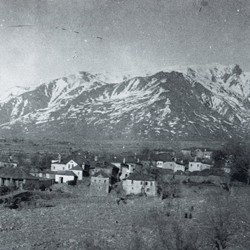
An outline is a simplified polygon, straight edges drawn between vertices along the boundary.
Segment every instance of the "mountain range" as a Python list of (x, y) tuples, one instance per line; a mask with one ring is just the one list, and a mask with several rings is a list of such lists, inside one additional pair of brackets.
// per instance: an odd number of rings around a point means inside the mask
[(83, 71), (45, 83), (33, 88), (26, 88), (18, 87), (0, 96), (0, 135), (6, 137), (11, 136), (37, 138), (56, 138), (62, 140), (101, 140), (105, 139), (114, 140), (174, 140), (227, 139), (235, 135), (244, 136), (249, 132), (250, 110), (250, 74), (243, 72), (239, 65), (232, 65), (226, 66), (217, 64), (199, 66), (177, 67), (158, 72), (154, 74), (141, 77), (123, 78), (127, 80), (116, 82), (107, 81), (108, 77), (103, 77), (99, 74), (92, 74)]

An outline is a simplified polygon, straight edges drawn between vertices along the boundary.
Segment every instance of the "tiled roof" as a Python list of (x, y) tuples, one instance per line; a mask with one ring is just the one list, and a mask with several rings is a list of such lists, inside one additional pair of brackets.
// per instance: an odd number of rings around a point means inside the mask
[(99, 171), (92, 176), (94, 177), (98, 177), (109, 178), (109, 177), (106, 173), (102, 171)]
[(143, 174), (133, 173), (132, 175), (131, 173), (127, 179), (131, 180), (135, 180), (148, 181), (155, 181), (155, 177), (151, 175), (147, 175)]
[(160, 154), (152, 157), (152, 160), (159, 161), (168, 162), (173, 161), (173, 156), (171, 154), (165, 153), (164, 154)]
[(13, 167), (9, 166), (0, 169), (0, 177), (3, 178), (23, 179), (38, 179), (30, 174), (22, 167)]
[(67, 157), (62, 159), (61, 162), (62, 164), (66, 164), (70, 161), (72, 160), (78, 164), (79, 165), (85, 164), (83, 163), (87, 160), (81, 155), (71, 155)]
[(76, 167), (71, 168), (71, 170), (76, 170), (81, 171), (79, 170), (83, 171), (83, 169), (78, 165), (74, 166)]

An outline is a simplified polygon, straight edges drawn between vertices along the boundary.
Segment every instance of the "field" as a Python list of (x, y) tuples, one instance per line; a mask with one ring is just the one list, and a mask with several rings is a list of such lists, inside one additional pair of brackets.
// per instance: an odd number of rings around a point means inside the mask
[[(105, 197), (89, 197), (87, 185), (83, 184), (76, 187), (60, 186), (61, 193), (57, 191), (36, 193), (36, 197), (41, 197), (32, 205), (23, 204), (23, 208), (15, 209), (10, 209), (0, 205), (0, 249), (96, 249), (173, 249), (216, 249), (215, 236), (216, 228), (226, 235), (226, 249), (239, 250), (249, 249), (250, 239), (249, 215), (250, 203), (250, 187), (235, 187), (231, 195), (217, 187), (204, 185), (192, 186), (181, 185), (181, 196), (177, 198), (170, 198), (163, 200), (157, 198), (141, 197), (127, 199), (127, 204), (121, 203), (117, 205), (117, 196), (114, 192)], [(184, 248), (185, 244), (191, 246), (193, 243), (193, 248)], [(184, 218), (188, 215), (192, 214), (192, 218)], [(224, 219), (221, 225), (220, 219)]]
[(183, 148), (192, 147), (194, 146), (199, 147), (207, 147), (215, 149), (221, 148), (223, 143), (222, 141), (126, 141), (114, 140), (96, 141), (84, 140), (80, 143), (81, 142), (76, 142), (58, 141), (47, 139), (42, 140), (4, 139), (0, 139), (0, 150), (2, 154), (9, 154), (10, 152), (14, 154), (19, 153), (33, 154), (37, 152), (44, 153), (48, 153), (55, 154), (59, 153), (63, 154), (67, 154), (71, 151), (80, 149), (84, 151), (96, 152), (101, 153), (106, 153), (117, 154), (125, 152), (138, 152), (146, 148), (152, 150), (161, 148), (179, 150)]

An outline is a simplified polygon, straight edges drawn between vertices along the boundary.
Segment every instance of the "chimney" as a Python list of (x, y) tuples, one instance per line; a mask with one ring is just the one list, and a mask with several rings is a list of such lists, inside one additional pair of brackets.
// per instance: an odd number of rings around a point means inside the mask
[(194, 159), (195, 162), (197, 162), (197, 155)]
[(9, 157), (9, 162), (12, 162), (13, 160), (13, 158), (11, 154)]
[(208, 150), (205, 148), (204, 151), (205, 152)]
[(174, 159), (174, 162), (178, 161), (177, 160), (176, 156)]
[(179, 162), (182, 164), (185, 162), (182, 160)]
[(137, 159), (137, 163), (140, 163), (140, 159), (138, 157)]
[(58, 161), (60, 164), (61, 160), (61, 156), (59, 152), (58, 157)]
[(123, 160), (123, 164), (127, 163), (126, 162), (126, 158), (124, 156)]
[(94, 159), (94, 161), (98, 161), (98, 156), (95, 156)]

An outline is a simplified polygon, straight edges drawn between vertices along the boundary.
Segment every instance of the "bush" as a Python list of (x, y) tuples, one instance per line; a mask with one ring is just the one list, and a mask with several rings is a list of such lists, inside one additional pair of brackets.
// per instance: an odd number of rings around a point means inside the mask
[(76, 180), (70, 180), (72, 181), (67, 181), (67, 184), (70, 185), (75, 186), (77, 182)]
[(9, 187), (3, 186), (1, 187), (0, 188), (0, 193), (1, 197), (3, 195), (5, 195), (11, 192), (11, 188)]

